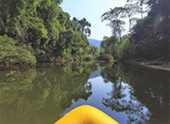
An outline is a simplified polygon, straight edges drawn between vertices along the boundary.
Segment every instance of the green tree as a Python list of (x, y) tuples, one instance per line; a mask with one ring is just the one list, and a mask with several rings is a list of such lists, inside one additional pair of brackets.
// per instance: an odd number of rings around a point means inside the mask
[(132, 37), (134, 45), (136, 46), (133, 53), (132, 54), (133, 57), (137, 57), (148, 59), (154, 59), (158, 58), (159, 59), (163, 58), (166, 59), (170, 58), (169, 54), (168, 54), (170, 50), (170, 45), (169, 36), (170, 32), (169, 31), (170, 25), (168, 15), (169, 17), (169, 10), (170, 10), (168, 6), (170, 2), (167, 0), (162, 0), (164, 1), (158, 0), (157, 2), (155, 1), (149, 0), (148, 3), (151, 9), (150, 10), (147, 17), (145, 19), (141, 20), (139, 20), (137, 24), (134, 28), (134, 31)]
[(138, 7), (137, 11), (135, 12), (139, 12), (141, 14), (141, 18), (143, 18), (144, 13), (146, 13), (146, 10), (144, 9), (144, 5), (147, 5), (148, 0), (127, 0), (128, 4), (132, 4), (137, 7)]
[(127, 4), (124, 6), (125, 9), (124, 13), (126, 18), (127, 16), (129, 20), (129, 27), (130, 33), (132, 28), (132, 23), (136, 20), (138, 19), (133, 16), (136, 14), (137, 14), (138, 6), (137, 6), (134, 4)]
[(115, 46), (118, 42), (118, 39), (114, 36), (110, 37), (105, 37), (101, 43), (101, 49), (102, 53), (107, 54), (112, 54), (110, 55), (115, 56), (116, 53)]
[(121, 19), (123, 16), (123, 14), (125, 10), (125, 8), (121, 7), (115, 7), (114, 9), (110, 9), (110, 11), (106, 12), (102, 15), (102, 21), (108, 20), (109, 21), (109, 25), (112, 29), (113, 30), (113, 34), (115, 37), (119, 37), (120, 41), (122, 41), (122, 35), (121, 37), (122, 31), (124, 31), (123, 25), (126, 23), (122, 20)]
[(74, 57), (81, 58), (86, 55), (91, 54), (89, 50), (93, 49), (87, 39), (87, 36), (90, 36), (91, 32), (90, 28), (91, 24), (84, 18), (82, 20), (78, 20), (75, 18), (71, 19), (69, 14), (63, 11), (59, 5), (61, 4), (62, 0), (37, 0), (39, 1), (31, 0), (20, 0), (16, 1), (8, 0), (9, 1), (4, 0), (0, 0), (0, 35), (5, 35), (5, 34), (9, 37), (11, 37), (17, 41), (16, 45), (24, 45), (29, 46), (31, 45), (33, 49), (32, 54), (34, 54), (38, 62), (49, 61), (55, 61), (61, 58), (70, 58)]
[(91, 34), (91, 29), (90, 31), (91, 24), (84, 18), (81, 20), (79, 20), (79, 24), (81, 28), (80, 29), (85, 35), (90, 36)]
[[(166, 0), (134, 0), (128, 0), (127, 4), (122, 8), (116, 7), (108, 12), (107, 12), (102, 15), (102, 19), (110, 21), (110, 24), (115, 30), (118, 25), (117, 32), (121, 31), (121, 22), (119, 26), (118, 23), (122, 19), (128, 16), (129, 20), (130, 34), (122, 38), (121, 43), (116, 43), (112, 42), (113, 46), (112, 49), (108, 49), (107, 53), (108, 53), (112, 51), (117, 54), (113, 54), (121, 60), (124, 59), (124, 60), (131, 59), (138, 59), (147, 60), (149, 59), (161, 61), (166, 61), (170, 59), (170, 55), (168, 54), (170, 51), (170, 43), (169, 38), (170, 34), (169, 30), (170, 26), (170, 21), (169, 17), (170, 13), (170, 9), (168, 5), (170, 4), (170, 1)], [(146, 3), (149, 9), (150, 8), (146, 17), (141, 19), (136, 19), (134, 15), (140, 12), (142, 17), (143, 17), (144, 12), (145, 12), (143, 8)], [(134, 20), (138, 23), (133, 26), (132, 25)], [(107, 40), (102, 41), (107, 43)], [(113, 34), (114, 37), (117, 34)], [(118, 33), (119, 35), (120, 37), (120, 33)]]

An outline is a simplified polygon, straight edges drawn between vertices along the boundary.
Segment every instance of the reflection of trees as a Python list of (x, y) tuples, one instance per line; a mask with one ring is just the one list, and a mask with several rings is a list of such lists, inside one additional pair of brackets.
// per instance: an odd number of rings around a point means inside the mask
[(105, 81), (109, 81), (113, 83), (113, 88), (112, 92), (107, 95), (111, 96), (108, 98), (103, 98), (103, 104), (108, 107), (110, 107), (114, 110), (121, 112), (125, 112), (128, 116), (128, 123), (133, 123), (131, 122), (140, 123), (144, 123), (149, 122), (153, 123), (156, 122), (160, 122), (160, 123), (164, 122), (168, 123), (169, 121), (169, 110), (166, 108), (169, 108), (168, 104), (169, 96), (168, 98), (169, 90), (169, 86), (168, 81), (169, 77), (169, 73), (165, 72), (155, 71), (144, 68), (136, 67), (128, 65), (129, 66), (121, 66), (113, 65), (112, 67), (108, 67), (103, 69), (101, 73)]
[[(4, 104), (17, 103), (18, 100), (22, 97), (23, 91), (27, 91), (27, 92), (32, 90), (32, 82), (36, 76), (36, 71), (33, 69), (31, 69), (27, 71), (13, 71), (2, 73), (1, 71), (0, 76), (0, 104)], [(17, 96), (20, 95), (20, 97)], [(19, 99), (16, 99), (17, 98)]]
[(1, 120), (0, 122), (5, 123), (36, 123), (36, 124), (40, 123), (42, 124), (51, 123), (58, 119), (68, 107), (70, 107), (72, 103), (72, 100), (87, 99), (91, 94), (91, 83), (87, 83), (89, 77), (91, 72), (97, 68), (96, 64), (91, 65), (87, 64), (77, 64), (55, 65), (50, 65), (48, 64), (44, 66), (45, 64), (38, 66), (36, 70), (32, 69), (32, 70), (23, 71), (23, 72), (19, 71), (15, 72), (16, 73), (11, 72), (1, 75), (0, 82), (0, 106)]
[(133, 76), (135, 78), (128, 83), (135, 89), (134, 95), (141, 101), (141, 102), (147, 106), (152, 114), (152, 115), (149, 121), (151, 123), (169, 123), (169, 119), (170, 117), (168, 108), (169, 108), (169, 85), (169, 81), (170, 73), (168, 72), (161, 71), (148, 69), (147, 68), (143, 68), (139, 66), (135, 67), (135, 68), (130, 65), (123, 67), (124, 72), (127, 72), (129, 69), (128, 74)]

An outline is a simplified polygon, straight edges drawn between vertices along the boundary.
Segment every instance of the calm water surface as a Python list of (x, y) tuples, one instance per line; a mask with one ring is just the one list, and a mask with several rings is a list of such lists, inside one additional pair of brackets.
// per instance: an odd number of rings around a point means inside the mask
[(132, 65), (111, 64), (91, 63), (70, 63), (66, 64), (39, 64), (36, 69), (17, 71), (0, 72), (0, 124), (51, 124), (60, 118), (65, 114), (74, 108), (81, 105), (91, 105), (100, 109), (120, 123), (122, 124), (141, 123), (155, 123), (166, 124), (170, 123), (170, 79), (170, 73), (165, 71), (161, 71), (149, 69)]

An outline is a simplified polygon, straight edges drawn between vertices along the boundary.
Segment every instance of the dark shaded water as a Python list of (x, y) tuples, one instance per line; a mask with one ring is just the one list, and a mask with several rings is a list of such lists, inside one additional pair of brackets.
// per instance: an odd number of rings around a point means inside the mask
[(91, 105), (100, 109), (120, 123), (123, 124), (130, 123), (170, 123), (170, 79), (170, 73), (168, 72), (148, 69), (132, 65), (121, 65), (86, 63), (75, 63), (73, 64), (69, 63), (64, 65), (44, 64), (38, 65), (36, 69), (32, 69), (24, 71), (20, 71), (0, 72), (0, 124), (51, 124), (53, 123), (70, 110), (78, 106), (86, 104)]

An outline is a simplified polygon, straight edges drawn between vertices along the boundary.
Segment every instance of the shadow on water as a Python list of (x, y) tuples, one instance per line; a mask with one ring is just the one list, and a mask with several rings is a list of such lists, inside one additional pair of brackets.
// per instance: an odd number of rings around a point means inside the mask
[[(103, 108), (102, 110), (121, 123), (125, 122), (128, 123), (169, 123), (170, 114), (169, 113), (169, 81), (170, 73), (168, 72), (152, 70), (132, 65), (114, 65), (110, 63), (101, 63), (99, 68), (99, 63), (69, 63), (65, 64), (39, 64), (36, 69), (32, 69), (23, 71), (18, 71), (0, 72), (0, 124), (10, 123), (41, 124), (51, 124), (61, 117), (66, 111), (71, 109), (74, 104), (88, 104)], [(102, 88), (106, 85), (111, 88)], [(102, 85), (100, 89), (100, 84)]]

